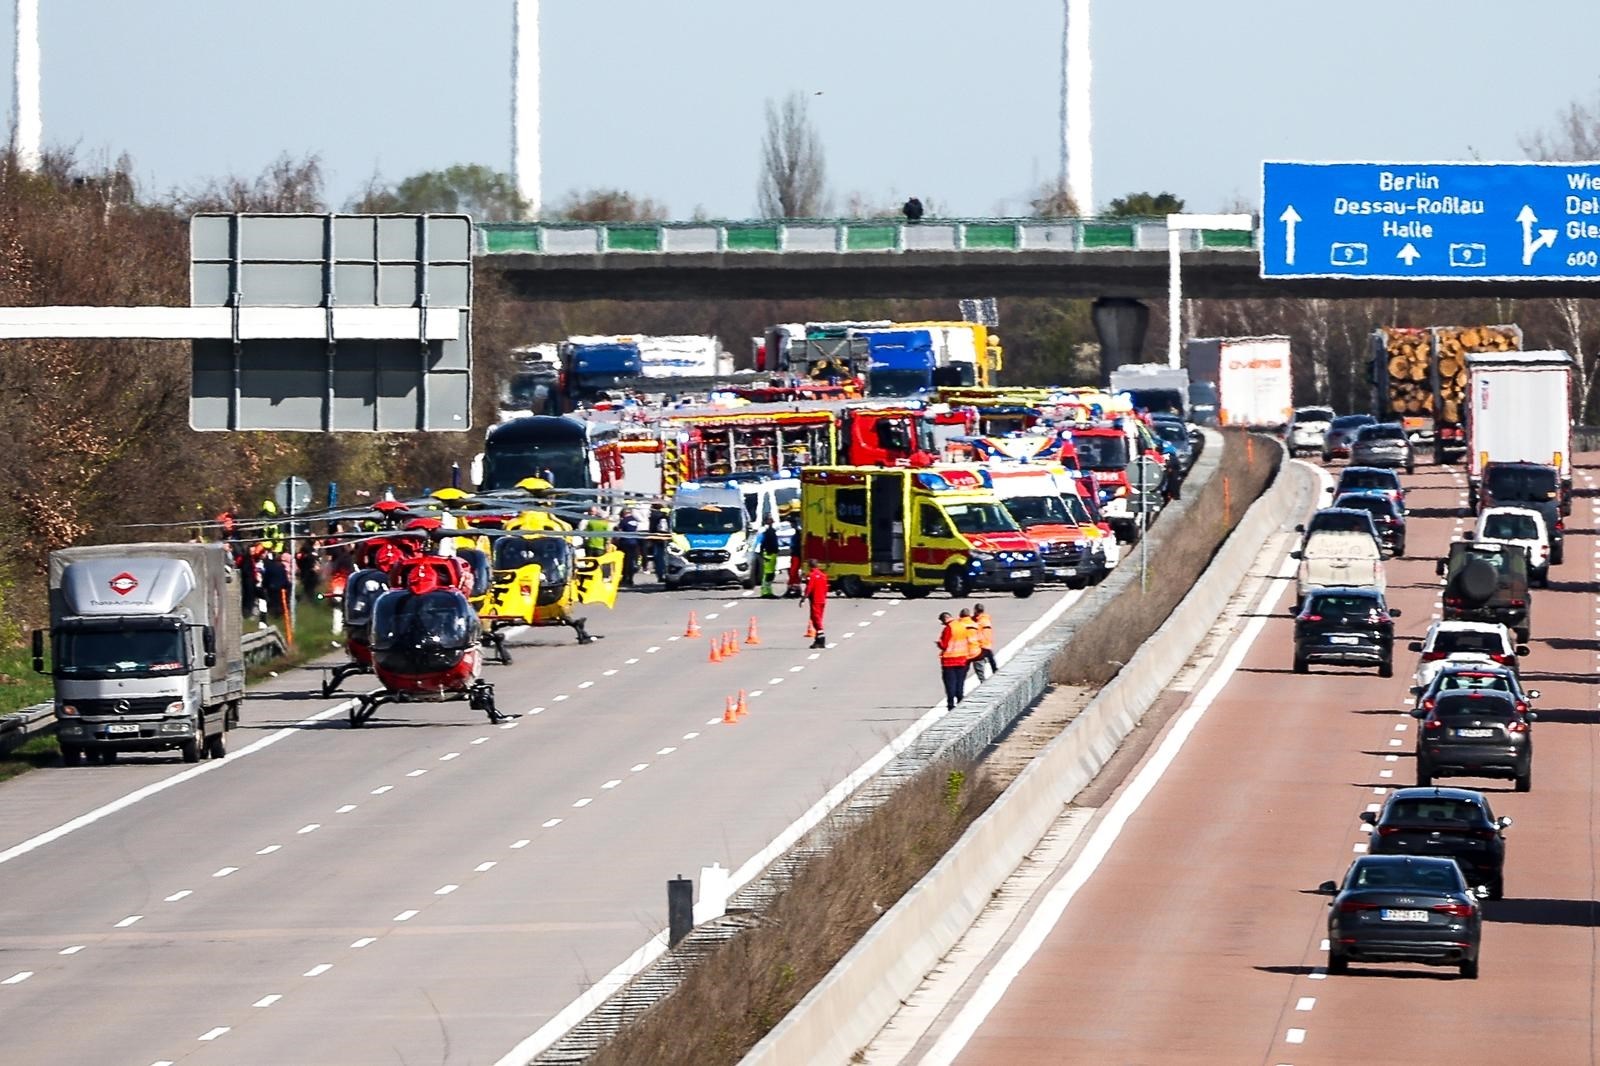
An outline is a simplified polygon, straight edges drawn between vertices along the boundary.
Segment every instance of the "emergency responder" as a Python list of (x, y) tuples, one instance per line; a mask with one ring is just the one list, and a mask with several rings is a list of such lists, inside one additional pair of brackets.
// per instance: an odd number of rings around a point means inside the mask
[[(633, 587), (635, 583), (635, 575), (639, 567), (640, 542), (633, 536), (619, 538), (620, 542), (619, 546), (623, 553), (623, 564), (620, 584), (624, 587)], [(630, 508), (624, 510), (616, 528), (619, 533), (637, 534), (640, 530), (640, 523), (634, 511)]]
[(992, 618), (987, 613), (982, 603), (974, 603), (971, 608), (971, 617), (976, 629), (978, 653), (973, 660), (974, 672), (980, 681), (996, 672), (998, 668), (993, 652), (993, 631)]
[(661, 538), (651, 542), (651, 565), (658, 582), (664, 582), (668, 541), (667, 537), (670, 533), (670, 512), (664, 504), (658, 503), (653, 505), (649, 517), (648, 532)]
[(780, 547), (780, 540), (773, 519), (769, 516), (766, 521), (758, 543), (761, 569), (761, 598), (776, 598), (773, 586)]
[(1185, 475), (1180, 458), (1174, 448), (1167, 452), (1165, 460), (1165, 477), (1163, 483), (1163, 496), (1167, 502), (1175, 501), (1181, 499), (1181, 489)]
[(796, 549), (800, 546), (796, 543), (791, 551), (791, 562), (786, 578), (786, 587), (785, 598), (800, 597), (803, 593), (803, 572), (801, 566), (801, 556)]
[(282, 617), (287, 607), (288, 596), (292, 594), (292, 583), (289, 574), (292, 561), (286, 553), (267, 551), (262, 555), (261, 570), (261, 590), (265, 597), (268, 614), (274, 618)]
[(321, 543), (316, 540), (302, 542), (295, 557), (295, 566), (300, 585), (302, 598), (308, 600), (317, 599), (321, 583)]
[(969, 666), (981, 682), (983, 677), (980, 667), (981, 655), (977, 624), (973, 618), (970, 608), (961, 608), (955, 623), (965, 633)]
[(276, 521), (278, 510), (274, 500), (263, 500), (258, 518), (261, 525), (258, 531), (258, 537), (268, 552), (275, 553), (283, 551), (282, 529)]
[[(583, 522), (582, 531), (592, 534), (609, 532), (612, 526), (604, 517), (599, 507), (590, 508), (589, 517)], [(608, 538), (601, 536), (591, 536), (585, 538), (585, 553), (589, 556), (599, 556), (605, 552)]]
[(947, 710), (953, 710), (964, 695), (964, 687), (970, 659), (966, 626), (946, 612), (939, 614), (939, 620), (943, 628), (936, 642), (939, 651), (941, 672), (947, 703)]
[(809, 602), (809, 617), (810, 627), (814, 633), (814, 639), (810, 647), (814, 649), (825, 649), (827, 644), (824, 632), (824, 618), (829, 586), (828, 578), (814, 559), (807, 563), (807, 571), (801, 603)]

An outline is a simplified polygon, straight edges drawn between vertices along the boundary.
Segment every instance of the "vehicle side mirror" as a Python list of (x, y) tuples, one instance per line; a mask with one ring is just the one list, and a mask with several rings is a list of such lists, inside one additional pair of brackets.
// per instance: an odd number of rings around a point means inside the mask
[(1304, 533), (1306, 529), (1305, 525), (1303, 523), (1297, 524), (1294, 528), (1295, 532)]
[(216, 649), (216, 641), (214, 628), (210, 625), (203, 627), (202, 635), (203, 647), (207, 653), (215, 653)]
[(1401, 617), (1403, 613), (1401, 609), (1397, 608), (1390, 608), (1388, 612), (1391, 617)]
[(1496, 820), (1496, 825), (1502, 830), (1510, 827), (1514, 824), (1512, 818), (1508, 816), (1502, 816)]
[(1447, 565), (1445, 560), (1441, 559), (1436, 562), (1436, 575), (1442, 576), (1446, 573)]
[(1525, 712), (1525, 718), (1532, 723), (1538, 721), (1538, 713), (1531, 710)]
[(1471, 889), (1471, 894), (1479, 900), (1487, 900), (1490, 895), (1490, 891), (1487, 885), (1479, 885)]
[(1408, 644), (1408, 650), (1419, 653), (1423, 651), (1423, 646), (1421, 641), (1413, 641)]
[(1294, 560), (1302, 560), (1304, 557), (1304, 553), (1298, 550), (1290, 552), (1290, 558)]
[(1321, 883), (1316, 890), (1318, 894), (1333, 896), (1337, 894), (1338, 888), (1337, 884), (1333, 881), (1329, 880)]
[(1370, 811), (1363, 811), (1360, 815), (1360, 821), (1368, 825), (1375, 825), (1377, 820), (1377, 813)]
[(1515, 649), (1516, 653), (1519, 657), (1530, 655), (1530, 649), (1528, 645), (1522, 644), (1518, 644)]
[(1410, 716), (1418, 720), (1421, 720), (1427, 717), (1428, 712), (1420, 707), (1415, 707), (1408, 712)]
[(1530, 689), (1524, 692), (1528, 699), (1532, 700), (1540, 698), (1540, 690)]
[(32, 642), (31, 653), (33, 670), (38, 673), (44, 673), (44, 635), (42, 630), (36, 629), (32, 632)]

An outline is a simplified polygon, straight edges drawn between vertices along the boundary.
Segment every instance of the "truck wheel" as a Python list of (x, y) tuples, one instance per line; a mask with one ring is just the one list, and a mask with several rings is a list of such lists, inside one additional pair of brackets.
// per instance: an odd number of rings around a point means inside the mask
[(180, 748), (182, 759), (185, 763), (197, 763), (202, 756), (205, 742), (203, 731), (203, 725), (197, 723), (194, 733), (183, 741)]
[(60, 746), (62, 765), (68, 767), (77, 766), (81, 764), (83, 756), (83, 749), (77, 745), (63, 743)]
[(933, 590), (930, 586), (922, 585), (907, 585), (901, 587), (900, 592), (908, 599), (921, 599), (930, 595)]
[(1308, 662), (1303, 656), (1296, 654), (1293, 660), (1293, 672), (1297, 674), (1304, 674), (1308, 673)]
[(1393, 677), (1393, 665), (1391, 660), (1384, 660), (1379, 667), (1379, 677), (1386, 679)]
[(226, 736), (225, 732), (219, 732), (207, 738), (205, 749), (206, 757), (212, 759), (223, 759), (227, 753)]
[(1014, 597), (1021, 599), (1025, 599), (1031, 597), (1035, 590), (1033, 586), (1016, 588), (1012, 590)]
[(946, 590), (952, 598), (964, 598), (971, 592), (971, 583), (964, 571), (960, 568), (952, 566), (947, 572), (944, 584)]
[(238, 726), (239, 722), (239, 702), (235, 701), (228, 704), (226, 708), (225, 728), (233, 728)]

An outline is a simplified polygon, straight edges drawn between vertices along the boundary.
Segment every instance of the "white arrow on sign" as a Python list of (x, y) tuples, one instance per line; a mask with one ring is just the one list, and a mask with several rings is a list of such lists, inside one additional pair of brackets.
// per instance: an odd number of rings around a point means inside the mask
[(1530, 205), (1525, 204), (1517, 216), (1517, 221), (1522, 224), (1523, 234), (1523, 266), (1530, 266), (1535, 253), (1542, 248), (1554, 246), (1558, 231), (1554, 229), (1541, 229), (1537, 238), (1533, 237), (1533, 225), (1537, 221), (1537, 217)]
[(1397, 254), (1397, 258), (1404, 260), (1408, 267), (1413, 266), (1416, 259), (1422, 255), (1411, 242), (1407, 242)]
[(1287, 265), (1293, 265), (1296, 257), (1296, 236), (1295, 227), (1302, 219), (1291, 203), (1278, 218), (1286, 225), (1286, 256), (1285, 261)]

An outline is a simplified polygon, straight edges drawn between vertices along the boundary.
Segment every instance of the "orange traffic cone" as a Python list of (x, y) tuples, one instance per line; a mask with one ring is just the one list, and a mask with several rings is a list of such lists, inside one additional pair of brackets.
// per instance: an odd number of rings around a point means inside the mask
[(709, 642), (710, 646), (708, 661), (712, 663), (720, 663), (723, 657), (721, 651), (720, 645), (718, 639), (713, 639)]
[(806, 639), (815, 639), (816, 635), (817, 635), (814, 626), (808, 621), (805, 635)]
[(722, 651), (724, 658), (738, 654), (739, 648), (736, 630), (725, 631)]
[(734, 697), (730, 696), (726, 698), (725, 707), (725, 712), (722, 720), (724, 724), (736, 724), (738, 720), (738, 709)]
[(685, 631), (683, 635), (691, 638), (701, 636), (701, 630), (697, 620), (696, 612), (691, 610)]
[(745, 641), (746, 645), (759, 645), (761, 642), (758, 631), (757, 621), (756, 617), (752, 616), (749, 621), (748, 632)]
[(739, 690), (736, 705), (736, 716), (742, 718), (748, 714), (746, 695), (745, 690)]

